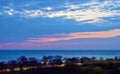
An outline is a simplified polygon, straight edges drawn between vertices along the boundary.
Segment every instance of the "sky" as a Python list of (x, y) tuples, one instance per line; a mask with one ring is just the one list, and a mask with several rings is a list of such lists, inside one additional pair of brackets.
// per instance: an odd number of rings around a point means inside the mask
[(49, 50), (51, 49), (60, 50), (58, 49), (73, 50), (119, 50), (120, 48), (120, 0), (0, 0), (0, 48), (1, 50), (5, 49), (17, 49), (15, 50), (22, 49), (20, 50), (28, 49), (32, 49), (36, 50), (45, 49)]

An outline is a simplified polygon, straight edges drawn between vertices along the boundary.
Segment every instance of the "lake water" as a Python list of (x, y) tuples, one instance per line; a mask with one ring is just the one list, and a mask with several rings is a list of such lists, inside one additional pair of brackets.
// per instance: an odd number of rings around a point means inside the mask
[(46, 56), (53, 55), (51, 56), (59, 55), (65, 57), (84, 57), (82, 56), (89, 57), (95, 57), (100, 58), (98, 57), (108, 58), (106, 57), (112, 58), (116, 56), (120, 56), (120, 50), (0, 50), (0, 61), (6, 61), (14, 59), (12, 60), (14, 60), (21, 56), (25, 56), (29, 58), (30, 57), (34, 57), (38, 59), (43, 58), (41, 57), (45, 55)]

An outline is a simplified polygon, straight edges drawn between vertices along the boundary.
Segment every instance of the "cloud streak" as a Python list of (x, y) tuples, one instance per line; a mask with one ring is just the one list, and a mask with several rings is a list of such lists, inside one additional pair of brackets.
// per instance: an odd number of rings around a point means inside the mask
[[(59, 34), (55, 35), (53, 34), (54, 37), (50, 37), (49, 39), (49, 37), (39, 38), (32, 38), (26, 41), (28, 42), (32, 42), (32, 43), (36, 42), (40, 43), (39, 42), (43, 43), (50, 42), (63, 41), (65, 41), (70, 40), (84, 38), (82, 39), (87, 38), (110, 38), (118, 36), (120, 36), (120, 29), (117, 29), (113, 30), (99, 32), (81, 32), (66, 34), (67, 33)], [(61, 36), (61, 35), (65, 37), (64, 38), (62, 37), (58, 37), (60, 36)]]
[[(45, 35), (39, 38), (30, 38), (26, 40), (19, 42), (12, 42), (4, 43), (0, 43), (0, 48), (7, 49), (30, 49), (28, 48), (33, 49), (31, 48), (41, 49), (48, 48), (49, 50), (49, 48), (68, 47), (66, 46), (71, 47), (71, 45), (75, 45), (73, 47), (81, 45), (81, 46), (84, 45), (84, 46), (89, 45), (87, 46), (92, 45), (94, 45), (96, 43), (100, 43), (97, 45), (101, 45), (101, 43), (104, 47), (103, 43), (104, 45), (104, 40), (103, 39), (111, 38), (115, 37), (120, 36), (120, 29), (115, 29), (113, 30), (104, 31), (94, 32), (78, 32), (72, 33), (66, 34), (68, 33), (53, 34)], [(88, 40), (90, 39), (92, 39), (94, 42), (90, 41), (92, 40), (89, 41), (91, 42), (87, 41)], [(105, 44), (108, 45), (109, 45), (108, 41), (109, 43), (109, 41), (108, 40)], [(96, 39), (95, 41), (93, 40), (97, 38), (99, 42), (95, 42), (98, 41)], [(81, 42), (78, 41), (81, 40)], [(101, 39), (100, 41), (99, 40), (100, 39)], [(114, 44), (113, 42), (112, 44)]]

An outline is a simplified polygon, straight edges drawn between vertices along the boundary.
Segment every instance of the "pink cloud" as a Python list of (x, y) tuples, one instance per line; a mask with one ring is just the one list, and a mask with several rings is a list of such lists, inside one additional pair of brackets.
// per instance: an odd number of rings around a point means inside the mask
[[(74, 41), (76, 42), (68, 42), (76, 39), (83, 39), (90, 38), (88, 39), (92, 38), (90, 39), (94, 38), (92, 39), (97, 38), (101, 39), (104, 38), (112, 38), (118, 36), (120, 36), (120, 29), (115, 29), (113, 30), (104, 31), (94, 32), (81, 32), (73, 33), (65, 34), (67, 33), (55, 34), (45, 35), (44, 37), (36, 38), (30, 38), (24, 41), (20, 42), (14, 42), (4, 43), (0, 43), (0, 48), (9, 49), (18, 49), (16, 48), (23, 49), (33, 49), (31, 48), (35, 49), (33, 48), (38, 49), (53, 48), (59, 48), (57, 47), (62, 48), (64, 48), (71, 47), (71, 48), (77, 45), (78, 45), (79, 48), (80, 45), (84, 47), (85, 46), (86, 48), (86, 44), (88, 47), (91, 43), (91, 41), (89, 42), (90, 41), (79, 42), (81, 43)], [(99, 44), (97, 45), (101, 45), (103, 44), (103, 40), (101, 44)], [(91, 44), (96, 44), (96, 43), (97, 42), (93, 43)], [(109, 41), (108, 43), (106, 42), (104, 43), (109, 44)], [(113, 42), (112, 45), (114, 44)]]
[[(46, 42), (56, 42), (56, 41), (73, 40), (73, 39), (80, 39), (80, 38), (112, 38), (112, 37), (120, 36), (120, 29), (109, 30), (109, 31), (101, 31), (101, 32), (77, 32), (77, 33), (70, 33), (70, 34), (65, 34), (65, 33), (64, 34), (55, 34), (56, 35), (52, 34), (52, 37), (49, 38), (49, 37), (44, 37), (44, 38), (31, 38), (31, 39), (27, 40), (27, 42), (41, 42), (41, 43), (46, 43)], [(64, 36), (64, 38), (63, 37), (60, 37), (60, 35)], [(57, 35), (57, 36), (56, 36)], [(54, 37), (53, 37), (54, 36)]]
[(50, 44), (44, 43), (35, 43), (27, 42), (23, 41), (25, 42), (16, 42), (4, 43), (0, 43), (0, 48), (6, 49), (10, 48), (8, 49), (17, 49), (15, 48), (24, 49), (28, 48), (26, 49), (31, 48), (38, 48), (43, 47), (48, 45)]

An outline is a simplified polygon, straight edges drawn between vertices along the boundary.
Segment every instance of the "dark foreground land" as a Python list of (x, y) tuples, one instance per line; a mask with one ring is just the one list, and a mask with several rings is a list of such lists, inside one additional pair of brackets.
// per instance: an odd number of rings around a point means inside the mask
[(95, 57), (90, 58), (86, 57), (78, 58), (79, 57), (67, 58), (62, 58), (62, 56), (42, 56), (44, 57), (40, 60), (35, 59), (37, 58), (27, 58), (23, 56), (21, 57), (16, 60), (12, 60), (6, 63), (2, 62), (0, 62), (0, 74), (120, 74), (120, 57), (110, 58), (103, 59), (102, 56), (100, 59), (96, 59)]

